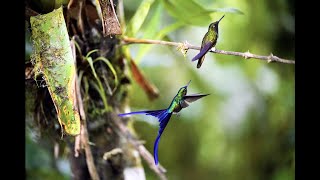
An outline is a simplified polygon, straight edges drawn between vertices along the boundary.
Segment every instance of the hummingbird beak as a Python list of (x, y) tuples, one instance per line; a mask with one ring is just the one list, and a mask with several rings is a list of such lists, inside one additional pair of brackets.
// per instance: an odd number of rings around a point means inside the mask
[(218, 23), (223, 19), (225, 15), (223, 15), (218, 21)]
[(186, 86), (183, 87), (187, 88), (188, 87), (191, 81), (191, 79)]

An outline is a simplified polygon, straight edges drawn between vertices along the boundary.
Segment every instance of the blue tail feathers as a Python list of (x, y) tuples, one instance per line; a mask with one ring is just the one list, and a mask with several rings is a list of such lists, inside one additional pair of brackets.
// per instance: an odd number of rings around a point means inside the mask
[(154, 143), (154, 156), (155, 164), (158, 165), (158, 149), (160, 138), (163, 132), (171, 117), (172, 113), (169, 113), (168, 109), (164, 109), (160, 110), (139, 111), (127, 113), (119, 114), (117, 115), (122, 117), (128, 115), (141, 114), (150, 115), (155, 117), (158, 118), (159, 124), (159, 128), (160, 126), (157, 137)]
[(155, 141), (154, 146), (154, 156), (155, 164), (158, 165), (158, 147), (160, 139), (161, 136), (165, 128), (168, 123), (170, 118), (171, 118), (172, 113), (170, 113), (167, 111), (163, 111), (159, 116), (160, 128), (158, 132), (158, 135)]

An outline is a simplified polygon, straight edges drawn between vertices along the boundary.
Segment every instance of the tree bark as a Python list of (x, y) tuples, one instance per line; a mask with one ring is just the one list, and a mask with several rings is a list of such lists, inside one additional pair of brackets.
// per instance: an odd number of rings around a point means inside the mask
[[(74, 38), (77, 44), (76, 57), (76, 65), (79, 79), (81, 74), (79, 94), (81, 94), (85, 116), (81, 118), (88, 135), (87, 147), (90, 148), (93, 161), (98, 177), (92, 177), (92, 172), (89, 172), (86, 145), (81, 142), (81, 147), (77, 158), (75, 155), (75, 136), (65, 135), (61, 140), (61, 130), (58, 121), (56, 111), (46, 85), (41, 86), (37, 86), (39, 80), (43, 84), (43, 79), (39, 76), (35, 77), (32, 70), (34, 64), (30, 62), (26, 63), (26, 92), (27, 90), (26, 98), (30, 103), (25, 105), (28, 106), (28, 122), (33, 125), (28, 125), (37, 135), (39, 142), (52, 142), (47, 144), (46, 148), (53, 151), (55, 142), (59, 144), (59, 156), (67, 156), (69, 160), (72, 173), (72, 179), (76, 180), (99, 179), (104, 180), (111, 179), (115, 180), (130, 179), (145, 179), (144, 172), (139, 153), (135, 145), (128, 139), (133, 138), (134, 131), (131, 127), (130, 123), (118, 118), (117, 113), (121, 111), (119, 109), (126, 106), (127, 93), (126, 84), (131, 83), (125, 73), (126, 68), (124, 60), (118, 47), (120, 41), (114, 36), (110, 36), (104, 37), (101, 19), (99, 18), (96, 6), (90, 0), (72, 0), (63, 9), (70, 39)], [(107, 101), (107, 107), (105, 107), (101, 97), (94, 85), (95, 80), (92, 70), (84, 57), (91, 51), (97, 49), (97, 53), (92, 53), (90, 57), (94, 60), (98, 57), (103, 57), (110, 61), (116, 73), (119, 80), (118, 85), (115, 81), (115, 78), (109, 66), (102, 61), (97, 61), (93, 64), (97, 75), (102, 84)], [(28, 16), (46, 13), (48, 6), (45, 10), (38, 7), (31, 0), (26, 2), (26, 9), (33, 13)], [(124, 125), (128, 130), (129, 128), (131, 137), (121, 131), (120, 126)], [(116, 4), (119, 2), (115, 1), (112, 3)]]

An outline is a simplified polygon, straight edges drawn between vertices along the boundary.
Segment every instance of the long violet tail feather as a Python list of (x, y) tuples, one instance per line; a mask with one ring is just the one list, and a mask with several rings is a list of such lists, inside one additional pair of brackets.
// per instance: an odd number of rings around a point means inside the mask
[(158, 132), (158, 135), (154, 143), (154, 156), (155, 164), (158, 165), (158, 149), (160, 138), (165, 128), (168, 123), (170, 118), (171, 118), (172, 113), (170, 113), (166, 110), (167, 111), (163, 111), (158, 117), (159, 117), (160, 126), (159, 124), (160, 128)]
[[(120, 117), (132, 115), (139, 114), (151, 115), (157, 117), (158, 119), (157, 114), (162, 112), (163, 110), (147, 110), (145, 111), (139, 111), (126, 113), (120, 114), (117, 115), (120, 116)], [(167, 109), (163, 109), (165, 110)]]
[(159, 124), (160, 122), (159, 127), (158, 135), (155, 141), (154, 146), (154, 156), (155, 164), (158, 165), (158, 149), (160, 138), (165, 128), (168, 123), (170, 118), (171, 118), (172, 113), (169, 113), (168, 109), (163, 109), (161, 110), (156, 110), (140, 111), (132, 112), (128, 113), (118, 114), (118, 116), (125, 116), (137, 114), (141, 114), (150, 115), (155, 117), (158, 118)]

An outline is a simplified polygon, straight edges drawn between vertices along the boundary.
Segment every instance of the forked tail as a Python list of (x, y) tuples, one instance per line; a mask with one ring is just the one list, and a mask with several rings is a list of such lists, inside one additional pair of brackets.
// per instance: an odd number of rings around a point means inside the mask
[(166, 110), (162, 112), (161, 112), (158, 116), (160, 124), (159, 127), (160, 127), (158, 133), (158, 135), (155, 141), (154, 146), (154, 156), (155, 164), (158, 165), (158, 149), (160, 138), (165, 128), (168, 123), (170, 118), (171, 118), (172, 113), (170, 113)]
[(171, 117), (172, 113), (169, 113), (168, 109), (163, 109), (161, 110), (157, 110), (139, 111), (127, 113), (119, 114), (117, 115), (122, 117), (125, 116), (137, 114), (141, 114), (150, 115), (155, 117), (158, 118), (159, 124), (159, 128), (160, 126), (157, 137), (154, 144), (154, 160), (156, 165), (158, 165), (158, 149), (160, 138), (168, 122)]

